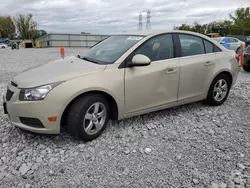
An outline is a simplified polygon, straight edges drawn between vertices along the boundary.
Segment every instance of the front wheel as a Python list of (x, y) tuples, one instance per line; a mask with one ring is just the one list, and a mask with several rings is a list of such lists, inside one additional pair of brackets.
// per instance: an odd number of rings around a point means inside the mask
[(109, 119), (110, 115), (110, 106), (108, 102), (105, 97), (99, 94), (90, 94), (92, 95), (87, 94), (77, 99), (73, 103), (69, 111), (67, 119), (67, 128), (69, 132), (86, 142), (94, 139), (101, 135), (104, 130), (105, 129)]
[(208, 105), (215, 106), (217, 106), (223, 104), (226, 100), (229, 94), (231, 86), (231, 84), (229, 76), (225, 74), (219, 74), (213, 81), (209, 89), (208, 95), (205, 101)]

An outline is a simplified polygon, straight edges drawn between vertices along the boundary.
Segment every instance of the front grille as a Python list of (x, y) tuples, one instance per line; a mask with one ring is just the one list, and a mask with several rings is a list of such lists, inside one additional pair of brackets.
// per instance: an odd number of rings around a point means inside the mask
[(12, 81), (11, 80), (11, 85), (15, 87), (18, 87), (18, 84), (17, 84)]
[(21, 117), (19, 117), (21, 123), (25, 125), (37, 128), (45, 128), (40, 120), (36, 118)]
[(13, 92), (8, 89), (6, 95), (6, 100), (9, 101), (10, 101), (14, 93), (15, 92)]

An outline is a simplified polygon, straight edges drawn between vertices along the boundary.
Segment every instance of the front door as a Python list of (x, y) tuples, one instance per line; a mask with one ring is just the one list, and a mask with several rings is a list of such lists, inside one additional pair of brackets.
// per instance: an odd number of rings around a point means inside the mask
[(180, 83), (178, 97), (178, 101), (195, 98), (203, 98), (207, 87), (212, 75), (211, 75), (215, 66), (215, 57), (213, 44), (197, 36), (184, 34), (179, 34), (181, 52), (180, 63)]
[(156, 108), (162, 105), (169, 103), (177, 102), (177, 96), (179, 80), (179, 62), (178, 58), (174, 58), (173, 38), (171, 34), (166, 34), (151, 38), (135, 50), (134, 54), (142, 54), (148, 56), (151, 60), (151, 64), (147, 66), (141, 67), (136, 67), (126, 68), (125, 73), (125, 110), (127, 115), (145, 110), (149, 110), (151, 108)]

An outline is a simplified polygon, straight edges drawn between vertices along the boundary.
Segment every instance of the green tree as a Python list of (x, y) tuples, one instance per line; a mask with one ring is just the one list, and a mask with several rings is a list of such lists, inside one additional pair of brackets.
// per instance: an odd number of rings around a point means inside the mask
[(25, 15), (19, 14), (18, 16), (14, 18), (15, 24), (16, 24), (17, 32), (18, 32), (21, 39), (33, 39), (36, 35), (36, 33), (37, 23), (32, 19), (33, 15), (31, 14)]
[(186, 24), (182, 24), (181, 26), (175, 28), (178, 30), (192, 31), (195, 31), (193, 27), (190, 25)]
[(207, 27), (208, 33), (216, 32), (214, 33), (220, 33), (220, 35), (228, 35), (230, 32), (231, 28), (233, 24), (233, 22), (229, 20), (221, 20), (219, 21), (214, 21), (208, 24), (207, 23)]
[(233, 28), (232, 26), (232, 31), (235, 32), (240, 32), (237, 34), (244, 34), (242, 35), (249, 34), (250, 36), (250, 7), (245, 7), (247, 8), (238, 8), (234, 13), (234, 15), (230, 14), (229, 17), (233, 20), (234, 24)]
[(198, 22), (194, 22), (193, 27), (192, 25), (193, 31), (204, 34), (206, 33), (207, 25), (205, 24), (199, 24)]
[(11, 17), (9, 16), (0, 16), (0, 29), (1, 37), (5, 38), (6, 37), (12, 39), (15, 35), (15, 31), (16, 29), (13, 21)]
[(33, 39), (35, 39), (42, 36), (46, 35), (48, 33), (44, 30), (36, 30), (35, 33), (35, 35)]

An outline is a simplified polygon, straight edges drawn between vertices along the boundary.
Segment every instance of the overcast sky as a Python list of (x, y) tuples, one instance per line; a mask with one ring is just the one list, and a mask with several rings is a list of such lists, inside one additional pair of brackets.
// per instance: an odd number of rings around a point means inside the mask
[(10, 14), (14, 16), (19, 13), (23, 13), (25, 14), (32, 13), (36, 22), (38, 22), (39, 29), (43, 29), (48, 32), (69, 33), (79, 33), (81, 32), (100, 33), (104, 34), (138, 30), (138, 16), (140, 12), (142, 12), (143, 18), (143, 29), (145, 29), (146, 23), (146, 12), (149, 8), (151, 11), (151, 29), (172, 29), (175, 24), (177, 26), (183, 23), (191, 24), (195, 21), (202, 23), (228, 18), (228, 14), (233, 12), (239, 7), (245, 7), (250, 6), (250, 0), (179, 0), (175, 1), (171, 0), (0, 0), (0, 14)]

